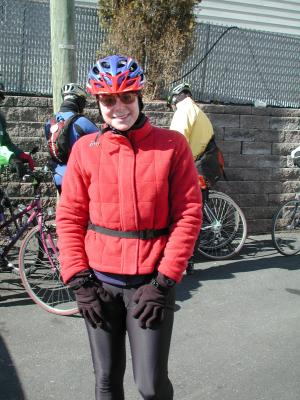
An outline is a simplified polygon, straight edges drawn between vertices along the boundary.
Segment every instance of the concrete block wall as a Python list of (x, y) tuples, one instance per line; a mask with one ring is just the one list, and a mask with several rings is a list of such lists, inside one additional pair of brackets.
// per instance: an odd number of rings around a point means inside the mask
[[(300, 170), (292, 166), (289, 155), (292, 150), (300, 144), (300, 109), (270, 108), (258, 108), (251, 106), (201, 104), (200, 106), (210, 119), (214, 127), (217, 142), (224, 153), (226, 172), (228, 181), (219, 181), (215, 189), (223, 191), (228, 194), (240, 205), (246, 216), (250, 233), (270, 233), (272, 217), (280, 202), (294, 196), (295, 190), (300, 187)], [(5, 115), (7, 119), (8, 130), (14, 142), (28, 152), (36, 143), (39, 147), (39, 153), (35, 156), (38, 166), (42, 166), (48, 156), (43, 129), (43, 124), (52, 113), (51, 99), (45, 97), (7, 96), (0, 109)], [(145, 112), (153, 123), (159, 126), (168, 127), (173, 116), (162, 101), (145, 104)], [(16, 197), (29, 197), (33, 194), (27, 184), (16, 182), (11, 179), (8, 185), (10, 193)], [(95, 102), (90, 101), (85, 113), (95, 122), (98, 118), (98, 111)], [(55, 196), (53, 187), (50, 182), (44, 189), (45, 195)]]

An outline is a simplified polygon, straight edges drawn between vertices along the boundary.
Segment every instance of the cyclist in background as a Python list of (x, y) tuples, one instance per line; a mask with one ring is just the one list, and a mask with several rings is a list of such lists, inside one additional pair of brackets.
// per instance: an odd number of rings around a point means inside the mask
[[(168, 97), (167, 102), (168, 105), (174, 112), (170, 127), (171, 130), (175, 130), (183, 134), (186, 138), (190, 146), (195, 161), (200, 157), (201, 157), (210, 141), (214, 137), (214, 133), (212, 125), (209, 119), (196, 103), (193, 101), (190, 85), (187, 83), (183, 82), (172, 89)], [(188, 264), (186, 271), (187, 274), (193, 274), (195, 260), (193, 255)]]
[[(31, 156), (22, 150), (13, 143), (8, 134), (7, 131), (6, 121), (4, 116), (0, 111), (0, 165), (5, 165), (12, 164), (16, 159), (21, 161), (23, 163), (28, 163), (31, 170), (33, 171), (35, 165), (33, 160)], [(5, 92), (4, 85), (0, 80), (0, 104), (5, 98)]]
[[(83, 114), (86, 105), (87, 93), (83, 88), (76, 83), (67, 83), (61, 89), (61, 93), (63, 101), (58, 112), (54, 116), (57, 122), (64, 120), (64, 121), (76, 114)], [(83, 115), (82, 115), (72, 124), (69, 131), (70, 137), (70, 146), (72, 147), (77, 140), (82, 136), (88, 134), (98, 132), (97, 126), (89, 119)], [(66, 164), (53, 161), (54, 177), (54, 181), (59, 194), (61, 193), (62, 180), (66, 170)], [(50, 118), (45, 125), (45, 135), (47, 140), (49, 139), (50, 131)]]
[(195, 160), (203, 154), (209, 142), (213, 138), (214, 134), (212, 125), (209, 119), (206, 115), (195, 102), (192, 97), (191, 89), (189, 83), (182, 83), (172, 89), (167, 101), (174, 112), (170, 127), (170, 129), (179, 131), (181, 133), (186, 137), (191, 149)]

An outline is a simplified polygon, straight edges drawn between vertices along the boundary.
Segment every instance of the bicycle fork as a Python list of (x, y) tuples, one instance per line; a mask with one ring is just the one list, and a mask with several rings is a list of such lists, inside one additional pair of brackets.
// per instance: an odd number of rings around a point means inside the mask
[(43, 225), (41, 229), (41, 238), (43, 247), (46, 254), (50, 262), (51, 268), (52, 271), (56, 271), (56, 266), (53, 259), (53, 255), (57, 255), (57, 250), (52, 238), (51, 233), (49, 233), (49, 228), (45, 225)]

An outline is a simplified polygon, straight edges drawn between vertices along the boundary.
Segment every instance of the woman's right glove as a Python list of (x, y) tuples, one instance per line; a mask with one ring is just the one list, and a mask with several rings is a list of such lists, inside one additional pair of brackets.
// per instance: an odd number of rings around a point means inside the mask
[(90, 270), (86, 270), (77, 274), (69, 281), (68, 285), (74, 292), (78, 306), (79, 312), (83, 317), (93, 328), (97, 328), (97, 326), (103, 326), (104, 322), (103, 310), (102, 303), (108, 302), (112, 300), (111, 295), (103, 288), (102, 284), (94, 275)]

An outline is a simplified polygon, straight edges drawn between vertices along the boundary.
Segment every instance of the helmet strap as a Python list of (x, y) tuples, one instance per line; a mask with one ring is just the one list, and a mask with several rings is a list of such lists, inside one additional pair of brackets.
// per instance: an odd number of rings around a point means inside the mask
[(101, 123), (105, 123), (104, 119), (103, 118), (99, 102), (99, 95), (96, 95), (96, 101), (99, 113), (99, 122)]

